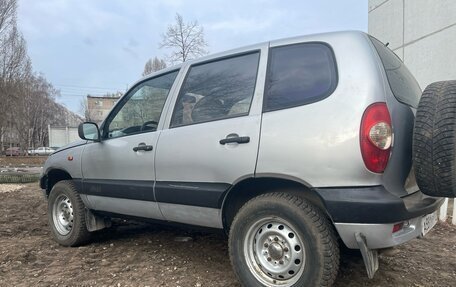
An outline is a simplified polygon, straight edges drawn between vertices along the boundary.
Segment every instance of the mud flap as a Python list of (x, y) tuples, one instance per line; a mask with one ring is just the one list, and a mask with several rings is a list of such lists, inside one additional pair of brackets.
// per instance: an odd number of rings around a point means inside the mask
[(85, 216), (86, 226), (88, 231), (91, 232), (111, 227), (111, 221), (99, 216), (95, 215), (88, 209), (87, 208), (85, 212)]
[(357, 232), (356, 234), (355, 232), (355, 238), (357, 242), (361, 252), (365, 265), (368, 277), (371, 279), (373, 278), (375, 273), (378, 269), (379, 265), (378, 256), (378, 251), (376, 250), (372, 250), (367, 247), (367, 244), (365, 236), (361, 233)]

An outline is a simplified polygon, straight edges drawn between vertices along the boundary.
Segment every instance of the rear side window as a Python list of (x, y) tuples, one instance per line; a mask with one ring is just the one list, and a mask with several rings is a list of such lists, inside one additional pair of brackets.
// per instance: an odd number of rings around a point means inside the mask
[(389, 84), (392, 91), (397, 100), (405, 104), (417, 108), (421, 94), (421, 90), (417, 82), (408, 69), (396, 54), (395, 54), (380, 41), (372, 37), (370, 37), (373, 44), (378, 53), (384, 67)]
[(271, 111), (303, 105), (315, 102), (323, 99), (330, 95), (335, 89), (337, 84), (337, 73), (334, 55), (331, 48), (327, 45), (323, 43), (305, 43), (271, 48), (270, 53), (270, 57), (266, 87), (266, 92), (264, 102), (264, 112)]

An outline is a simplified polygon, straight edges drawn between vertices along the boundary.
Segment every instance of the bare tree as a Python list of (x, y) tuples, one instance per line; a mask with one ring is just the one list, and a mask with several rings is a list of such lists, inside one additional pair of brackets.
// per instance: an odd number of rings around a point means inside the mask
[(7, 145), (20, 145), (24, 150), (31, 146), (44, 145), (48, 138), (48, 125), (66, 120), (68, 111), (56, 103), (55, 99), (59, 93), (42, 75), (33, 73), (31, 61), (27, 53), (26, 41), (17, 27), (17, 0), (0, 0), (0, 124), (0, 151)]
[(19, 95), (16, 100), (16, 105), (13, 106), (14, 118), (11, 125), (15, 134), (18, 138), (21, 147), (25, 150), (29, 147), (43, 146), (48, 137), (48, 125), (66, 120), (64, 109), (57, 105), (53, 100), (58, 96), (59, 92), (45, 79), (43, 75), (42, 74), (32, 75), (22, 81), (16, 90), (16, 94)]
[(147, 76), (147, 75), (152, 73), (153, 72), (161, 70), (167, 67), (167, 66), (164, 60), (156, 57), (152, 58), (154, 59), (150, 59), (146, 62), (142, 76)]
[(180, 14), (176, 14), (175, 23), (168, 26), (166, 33), (162, 35), (162, 41), (159, 46), (161, 48), (166, 48), (173, 49), (172, 53), (168, 56), (171, 63), (182, 62), (202, 56), (209, 52), (205, 49), (208, 45), (204, 38), (204, 31), (203, 27), (199, 25), (197, 21), (185, 23), (182, 16)]
[(14, 133), (14, 125), (16, 118), (17, 109), (20, 105), (20, 98), (25, 92), (26, 81), (32, 74), (31, 62), (27, 54), (26, 44), (25, 40), (17, 28), (16, 21), (16, 16), (17, 0), (1, 0), (0, 3), (0, 103), (0, 133), (1, 143), (0, 150), (3, 149), (6, 134), (10, 138)]
[(1, 0), (0, 3), (0, 37), (2, 37), (8, 29), (14, 25), (15, 25), (16, 17), (16, 11), (17, 5), (16, 0)]

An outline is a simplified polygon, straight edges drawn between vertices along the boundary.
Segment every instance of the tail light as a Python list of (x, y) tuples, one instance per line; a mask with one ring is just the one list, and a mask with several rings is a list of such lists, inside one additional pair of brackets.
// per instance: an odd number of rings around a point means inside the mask
[(390, 114), (385, 103), (374, 103), (367, 108), (364, 113), (362, 118), (360, 130), (360, 143), (362, 156), (367, 169), (376, 173), (382, 173), (386, 168), (390, 155), (393, 137)]

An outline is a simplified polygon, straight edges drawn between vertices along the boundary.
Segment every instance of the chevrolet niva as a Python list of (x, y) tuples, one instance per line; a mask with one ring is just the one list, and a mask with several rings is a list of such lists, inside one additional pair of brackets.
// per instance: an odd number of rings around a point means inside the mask
[(436, 212), (445, 197), (455, 197), (456, 125), (456, 83), (451, 81), (431, 84), (422, 94), (417, 82), (400, 59), (380, 41), (362, 32), (334, 32), (273, 41), (209, 56), (159, 71), (140, 80), (119, 100), (100, 127), (90, 121), (79, 125), (79, 135), (83, 141), (73, 143), (53, 153), (45, 163), (40, 184), (48, 201), (48, 217), (54, 239), (63, 246), (76, 246), (87, 242), (92, 232), (110, 226), (110, 218), (123, 216), (223, 229), (229, 236), (229, 254), (235, 274), (243, 286), (331, 286), (339, 269), (339, 245), (361, 250), (369, 278), (373, 276), (378, 267), (378, 251), (425, 235), (437, 222)]

